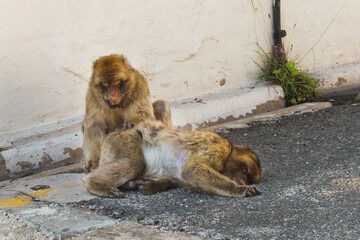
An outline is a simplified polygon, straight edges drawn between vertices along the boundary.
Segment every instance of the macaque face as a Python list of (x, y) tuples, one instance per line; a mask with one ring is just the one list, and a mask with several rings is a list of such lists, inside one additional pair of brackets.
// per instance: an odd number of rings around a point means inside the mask
[(248, 168), (244, 165), (245, 166), (241, 166), (233, 167), (227, 171), (223, 173), (226, 176), (236, 183), (238, 185), (248, 185), (254, 183), (254, 182)]
[(136, 80), (132, 79), (132, 70), (131, 66), (127, 63), (126, 59), (121, 56), (115, 55), (111, 55), (98, 59), (94, 64), (93, 79), (95, 87), (102, 97), (105, 102), (111, 109), (118, 108), (122, 108), (126, 106), (130, 99), (135, 88)]
[(246, 146), (240, 146), (234, 145), (234, 150), (225, 166), (225, 170), (222, 173), (233, 181), (238, 185), (247, 185), (259, 182), (260, 174), (260, 166), (259, 161), (256, 155)]
[(111, 109), (115, 108), (119, 108), (122, 107), (122, 101), (126, 95), (126, 91), (124, 91), (127, 80), (119, 79), (118, 80), (106, 82), (103, 82), (99, 85), (102, 93), (102, 96), (104, 100)]

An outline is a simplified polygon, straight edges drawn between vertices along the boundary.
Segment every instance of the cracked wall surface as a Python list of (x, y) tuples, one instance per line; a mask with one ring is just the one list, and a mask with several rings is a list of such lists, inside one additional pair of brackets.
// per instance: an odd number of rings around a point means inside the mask
[[(231, 87), (237, 83), (254, 84), (260, 72), (254, 61), (260, 62), (256, 51), (259, 45), (267, 51), (271, 50), (272, 40), (272, 1), (253, 0), (249, 1), (188, 0), (182, 1), (149, 0), (127, 1), (77, 0), (79, 1), (14, 0), (16, 1), (0, 1), (0, 24), (3, 34), (0, 40), (0, 70), (2, 74), (0, 78), (0, 135), (19, 131), (37, 126), (42, 126), (84, 114), (85, 96), (92, 63), (98, 57), (113, 53), (121, 53), (128, 57), (129, 62), (148, 78), (152, 99), (162, 99), (170, 101), (199, 95), (203, 93)], [(282, 24), (288, 35), (284, 40), (286, 50), (291, 48), (290, 57), (300, 56), (301, 64), (305, 69), (328, 68), (329, 64), (341, 65), (348, 62), (360, 60), (360, 34), (357, 30), (360, 21), (358, 17), (359, 1), (355, 0), (327, 1), (290, 0), (282, 2)], [(332, 81), (320, 77), (326, 85), (337, 84), (342, 86), (360, 81), (355, 75), (354, 80), (343, 74)], [(343, 77), (347, 82), (337, 80)]]
[(266, 16), (271, 10), (271, 2), (266, 4), (257, 2), (229, 0), (225, 3), (215, 0), (206, 1), (200, 0), (172, 1), (157, 0), (121, 1), (84, 0), (74, 1), (67, 0), (57, 1), (33, 0), (0, 1), (0, 26), (4, 34), (0, 41), (0, 70), (2, 74), (0, 78), (0, 134), (15, 132), (37, 126), (41, 126), (83, 114), (85, 109), (85, 95), (91, 71), (92, 62), (100, 56), (115, 53), (123, 53), (132, 65), (145, 75), (148, 80), (153, 100), (161, 98), (169, 101), (219, 89), (243, 82), (254, 82), (259, 72), (252, 59), (256, 59), (256, 43), (260, 42), (264, 46), (271, 46), (271, 37), (269, 33), (272, 21)]
[(358, 17), (360, 6), (360, 2), (356, 0), (348, 0), (332, 1), (320, 0), (316, 1), (306, 0), (301, 1), (291, 0), (286, 1), (282, 1), (282, 28), (287, 31), (287, 36), (284, 40), (286, 49), (290, 50), (289, 57), (296, 58), (301, 61), (301, 66), (307, 69), (325, 67), (328, 65), (340, 65), (355, 61), (360, 60), (360, 34), (357, 30), (360, 21)]

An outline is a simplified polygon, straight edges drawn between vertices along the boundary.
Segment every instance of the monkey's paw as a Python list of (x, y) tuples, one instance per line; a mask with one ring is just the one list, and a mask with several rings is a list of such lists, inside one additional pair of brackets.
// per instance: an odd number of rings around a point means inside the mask
[(124, 198), (124, 196), (122, 192), (119, 189), (111, 187), (107, 190), (107, 193), (105, 197), (112, 198)]
[(83, 168), (85, 172), (86, 173), (90, 173), (93, 167), (93, 163), (92, 160), (87, 161), (84, 165)]
[(173, 181), (169, 180), (162, 180), (148, 179), (150, 180), (144, 179), (144, 182), (142, 186), (140, 186), (140, 188), (141, 192), (145, 195), (150, 195), (166, 191), (172, 188), (175, 188), (176, 186), (176, 185)]
[(140, 186), (140, 191), (141, 189), (142, 194), (147, 195), (151, 195), (155, 194), (159, 192), (157, 188), (158, 188), (157, 183), (156, 181), (151, 180), (147, 180), (147, 182), (146, 180), (142, 186)]
[(98, 162), (96, 163), (92, 160), (87, 161), (84, 165), (83, 170), (84, 168), (85, 173), (91, 173), (89, 172), (96, 170), (94, 169), (98, 168), (99, 164)]
[(145, 181), (141, 180), (130, 180), (120, 187), (121, 189), (130, 190), (138, 190), (144, 185)]
[(242, 194), (243, 197), (249, 197), (261, 194), (260, 190), (255, 186), (248, 186)]

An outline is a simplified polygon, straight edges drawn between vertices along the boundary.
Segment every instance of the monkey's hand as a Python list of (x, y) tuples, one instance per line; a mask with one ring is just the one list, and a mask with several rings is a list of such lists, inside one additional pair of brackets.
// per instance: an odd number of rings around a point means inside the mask
[(85, 173), (89, 173), (98, 167), (99, 164), (97, 163), (95, 164), (93, 160), (92, 162), (91, 158), (89, 161), (85, 162), (83, 169), (84, 169)]
[(136, 123), (131, 121), (126, 121), (124, 124), (124, 129), (130, 129), (136, 126)]
[(127, 182), (123, 185), (119, 187), (122, 189), (129, 190), (139, 190), (145, 183), (145, 181), (143, 180), (131, 180)]
[(85, 162), (83, 169), (84, 169), (85, 173), (90, 173), (92, 169), (93, 164), (92, 160), (88, 160), (90, 161)]
[(124, 198), (124, 196), (122, 192), (119, 189), (112, 187), (108, 189), (107, 190), (108, 194), (107, 197), (110, 198)]
[(135, 125), (140, 123), (147, 119), (151, 120), (155, 120), (154, 116), (150, 115), (147, 111), (139, 111), (134, 115), (126, 120), (124, 123), (124, 129), (129, 129), (134, 127)]
[(244, 191), (243, 190), (242, 197), (250, 197), (255, 196), (261, 194), (260, 190), (255, 186), (253, 184), (252, 186), (248, 186)]

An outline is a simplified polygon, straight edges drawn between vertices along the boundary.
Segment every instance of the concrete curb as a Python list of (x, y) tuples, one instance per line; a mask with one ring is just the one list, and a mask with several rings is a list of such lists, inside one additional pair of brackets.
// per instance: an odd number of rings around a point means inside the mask
[[(293, 114), (303, 114), (301, 113), (316, 111), (327, 108), (333, 105), (329, 102), (316, 102), (312, 103), (306, 103), (299, 105), (289, 107), (254, 116), (229, 122), (206, 128), (204, 130), (217, 132), (226, 131), (229, 129), (232, 129), (248, 127), (250, 123), (255, 122), (261, 122), (275, 120), (281, 117), (286, 116)], [(32, 180), (30, 179), (48, 176), (55, 174), (72, 170), (78, 168), (82, 168), (83, 163), (79, 163), (73, 164), (67, 166), (61, 167), (29, 176), (24, 178), (27, 181)], [(10, 181), (4, 181), (0, 183), (0, 187), (4, 187), (10, 183)]]
[[(38, 224), (42, 222), (35, 223), (24, 220), (11, 213), (0, 210), (0, 239), (12, 240), (33, 239), (39, 240), (58, 239), (64, 239), (81, 240), (85, 239), (100, 240), (110, 239), (125, 240), (150, 240), (154, 239), (165, 240), (197, 240), (204, 239), (188, 234), (174, 233), (163, 231), (150, 226), (143, 226), (135, 222), (129, 221), (121, 221), (121, 222), (110, 219), (111, 221), (106, 217), (101, 218), (97, 220), (105, 220), (107, 224), (112, 226), (102, 227), (98, 227), (102, 225), (94, 226), (94, 220), (92, 221), (93, 225), (86, 225), (90, 222), (80, 222), (84, 225), (90, 227), (85, 231), (78, 231), (81, 229), (75, 229), (78, 230), (73, 232), (74, 228), (56, 232), (52, 228), (47, 228), (44, 232), (45, 227)], [(59, 222), (57, 221), (52, 224), (59, 224)], [(90, 214), (86, 217), (90, 217), (94, 214)], [(51, 210), (54, 206), (48, 208)], [(34, 218), (39, 216), (33, 215)]]
[[(12, 134), (8, 134), (0, 136), (0, 181), (35, 174), (47, 170), (69, 165), (83, 160), (82, 147), (82, 140), (81, 123), (84, 116), (80, 116), (60, 122), (40, 127), (38, 127)], [(284, 107), (284, 102), (282, 90), (279, 86), (270, 87), (264, 86), (259, 86), (255, 88), (248, 86), (236, 85), (230, 87), (207, 93), (194, 97), (174, 101), (170, 103), (174, 125), (184, 129), (193, 130), (261, 113), (270, 111)]]
[(356, 95), (360, 90), (360, 61), (355, 61), (339, 65), (333, 64), (324, 66), (320, 66), (311, 70), (311, 72), (315, 78), (320, 79), (320, 89), (319, 89), (322, 94), (322, 98), (327, 98), (339, 96), (344, 95), (352, 94)]
[(211, 127), (206, 128), (203, 130), (213, 131), (217, 132), (222, 131), (229, 129), (244, 128), (250, 126), (247, 124), (254, 122), (262, 122), (275, 120), (284, 116), (295, 114), (299, 114), (316, 111), (327, 108), (333, 105), (329, 102), (316, 102), (312, 103), (306, 103), (277, 110), (270, 112), (242, 119), (221, 124)]

